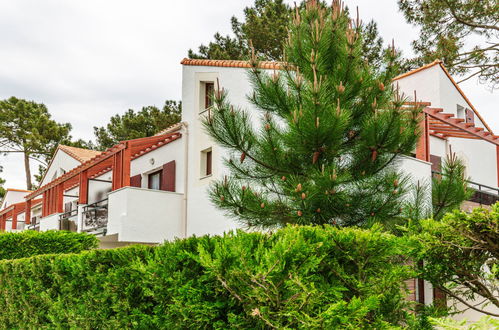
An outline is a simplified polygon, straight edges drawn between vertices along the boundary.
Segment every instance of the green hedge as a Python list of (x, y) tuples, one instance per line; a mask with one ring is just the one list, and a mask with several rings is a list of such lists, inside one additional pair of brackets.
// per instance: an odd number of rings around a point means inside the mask
[(84, 250), (88, 250), (97, 247), (98, 241), (95, 236), (82, 233), (77, 233), (61, 231), (54, 231), (38, 232), (29, 230), (17, 233), (0, 233), (0, 260), (5, 259), (16, 259), (34, 256), (43, 254), (66, 253), (78, 253)]
[(96, 250), (70, 255), (52, 255), (0, 262), (0, 328), (136, 328), (146, 329), (211, 328), (339, 328), (354, 329), (370, 327), (383, 328), (393, 325), (402, 325), (409, 316), (401, 283), (413, 275), (400, 256), (406, 252), (405, 240), (376, 230), (345, 229), (310, 227), (289, 227), (270, 234), (240, 232), (223, 236), (191, 238), (170, 243), (157, 247), (135, 246), (111, 250)]

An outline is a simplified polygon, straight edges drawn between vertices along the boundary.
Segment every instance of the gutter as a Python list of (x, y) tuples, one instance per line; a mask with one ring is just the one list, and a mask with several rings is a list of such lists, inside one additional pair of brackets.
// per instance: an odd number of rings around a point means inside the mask
[(184, 127), (185, 131), (184, 157), (184, 183), (183, 206), (183, 210), (184, 208), (182, 223), (183, 237), (187, 239), (187, 235), (188, 203), (188, 188), (189, 184), (188, 180), (189, 150), (189, 131), (187, 122), (182, 122), (182, 126)]

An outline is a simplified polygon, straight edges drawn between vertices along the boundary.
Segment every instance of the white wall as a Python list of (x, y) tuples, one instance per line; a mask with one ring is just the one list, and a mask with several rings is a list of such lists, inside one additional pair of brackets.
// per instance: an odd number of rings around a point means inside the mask
[[(457, 116), (457, 105), (471, 109), (471, 107), (462, 96), (438, 64), (426, 69), (418, 72), (398, 80), (395, 83), (410, 101), (414, 101), (414, 91), (416, 91), (418, 101), (431, 102), (431, 107), (436, 108), (443, 108), (445, 113), (451, 113)], [(485, 127), (479, 118), (475, 114), (475, 125), (478, 127)]]
[(108, 181), (108, 182), (97, 181), (89, 179), (88, 184), (88, 205), (102, 200), (107, 198), (108, 194), (112, 188), (112, 184), (110, 181), (112, 181), (112, 171), (102, 174), (94, 179)]
[(441, 157), (443, 161), (444, 160), (448, 153), (448, 142), (445, 140), (432, 136), (430, 136), (430, 154), (433, 155)]
[(1, 204), (0, 206), (0, 210), (2, 210), (12, 205), (18, 203), (23, 202), (26, 200), (24, 198), (28, 193), (29, 192), (12, 190), (7, 190), (7, 192), (3, 199)]
[(396, 161), (396, 165), (402, 173), (410, 175), (411, 181), (416, 184), (418, 182), (422, 184), (426, 182), (429, 183), (431, 179), (431, 163), (417, 159), (412, 157), (404, 156), (399, 156)]
[(61, 169), (67, 172), (81, 164), (80, 162), (63, 151), (59, 149), (57, 149), (56, 153), (53, 158), (48, 169), (40, 186), (42, 186), (50, 182), (54, 179), (55, 174), (57, 178), (62, 174)]
[[(239, 68), (209, 67), (201, 66), (183, 66), (182, 95), (182, 120), (189, 124), (188, 144), (189, 151), (188, 158), (188, 176), (187, 235), (220, 234), (240, 227), (232, 218), (228, 218), (219, 210), (214, 207), (209, 199), (207, 190), (211, 181), (223, 177), (226, 172), (223, 165), (223, 156), (227, 153), (215, 143), (211, 139), (204, 131), (201, 121), (201, 116), (207, 116), (206, 112), (200, 114), (201, 105), (200, 86), (202, 81), (215, 81), (215, 90), (217, 77), (221, 88), (224, 88), (228, 93), (228, 98), (231, 104), (247, 109), (252, 109), (246, 97), (252, 90), (249, 82), (247, 69)], [(201, 177), (201, 151), (212, 147), (213, 171), (210, 177)], [(255, 115), (252, 119), (256, 122), (257, 118)]]
[(59, 230), (59, 213), (57, 213), (49, 216), (45, 217), (40, 220), (40, 231), (57, 230)]
[(449, 138), (449, 142), (451, 146), (452, 151), (464, 161), (467, 169), (466, 173), (470, 178), (470, 180), (479, 183), (493, 187), (497, 187), (498, 185), (497, 169), (498, 163), (496, 151), (496, 146), (483, 140), (455, 138)]
[(125, 242), (161, 243), (167, 240), (172, 240), (177, 237), (182, 237), (182, 223), (181, 219), (182, 211), (182, 199), (183, 195), (178, 193), (129, 187), (126, 187), (109, 193), (109, 206), (107, 235), (118, 235), (118, 242)]

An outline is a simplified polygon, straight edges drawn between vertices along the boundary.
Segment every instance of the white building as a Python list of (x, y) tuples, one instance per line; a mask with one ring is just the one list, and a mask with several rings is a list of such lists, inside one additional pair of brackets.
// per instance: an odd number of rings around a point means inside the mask
[[(182, 238), (193, 235), (220, 234), (238, 227), (235, 221), (226, 217), (212, 205), (207, 196), (207, 188), (213, 179), (222, 177), (225, 171), (222, 161), (224, 152), (204, 132), (201, 121), (212, 101), (206, 96), (213, 91), (217, 82), (227, 91), (230, 102), (236, 106), (252, 109), (247, 97), (251, 91), (247, 70), (249, 66), (247, 62), (239, 61), (183, 59), (182, 84), (182, 122), (152, 137), (125, 141), (103, 152), (97, 152), (61, 146), (57, 150), (39, 189), (33, 192), (27, 192), (13, 202), (13, 192), (9, 192), (0, 210), (0, 228), (7, 230), (21, 230), (25, 227), (17, 225), (22, 218), (29, 228), (40, 230), (59, 229), (91, 232), (99, 236), (103, 248), (133, 243), (155, 244), (178, 237)], [(439, 171), (442, 159), (452, 151), (464, 160), (473, 187), (479, 191), (466, 207), (492, 203), (498, 200), (499, 164), (499, 137), (494, 135), (486, 123), (439, 61), (430, 64), (397, 77), (394, 81), (405, 95), (412, 96), (416, 90), (417, 99), (425, 102), (423, 127), (424, 132), (413, 157), (402, 157), (398, 165), (416, 180), (431, 180), (432, 171)], [(431, 304), (434, 293), (430, 286), (414, 283), (416, 299)], [(279, 70), (279, 63), (261, 62), (262, 69)], [(20, 203), (16, 209), (8, 206), (13, 203)]]

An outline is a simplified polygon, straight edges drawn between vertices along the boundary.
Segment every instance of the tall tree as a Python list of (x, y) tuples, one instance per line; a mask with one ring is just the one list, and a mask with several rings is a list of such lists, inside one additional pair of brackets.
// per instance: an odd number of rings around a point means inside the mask
[(231, 156), (225, 161), (232, 175), (213, 184), (210, 194), (214, 203), (249, 227), (271, 227), (291, 223), (298, 224), (311, 223), (318, 224), (361, 225), (379, 221), (390, 222), (398, 217), (406, 182), (393, 165), (398, 155), (409, 154), (414, 149), (419, 133), (420, 109), (402, 107), (404, 101), (392, 87), (391, 80), (397, 71), (395, 51), (387, 53), (381, 70), (376, 70), (364, 59), (362, 27), (358, 19), (352, 22), (341, 1), (335, 0), (330, 13), (315, 1), (309, 1), (304, 9), (295, 13), (285, 48), (287, 57), (282, 69), (272, 74), (259, 69), (256, 55), (250, 62), (253, 67), (250, 71), (253, 92), (250, 101), (260, 113), (261, 125), (256, 125), (249, 112), (232, 106), (227, 99), (227, 93), (219, 90), (214, 95), (215, 105), (205, 122), (206, 129), (213, 139), (226, 149)]
[(151, 136), (168, 127), (180, 121), (181, 117), (181, 102), (167, 100), (161, 110), (155, 106), (148, 106), (144, 107), (136, 113), (133, 109), (129, 109), (125, 114), (121, 115), (117, 114), (111, 118), (109, 123), (104, 127), (94, 127), (94, 131), (97, 141), (97, 148), (101, 150), (111, 147), (121, 141)]
[(499, 3), (495, 0), (398, 0), (399, 7), (409, 22), (421, 28), (421, 33), (418, 39), (413, 42), (413, 47), (417, 55), (411, 62), (415, 67), (436, 59), (442, 59), (449, 70), (453, 73), (463, 75), (461, 82), (476, 76), (484, 83), (488, 83), (492, 89), (499, 87)]
[(45, 105), (21, 99), (13, 97), (0, 101), (0, 153), (23, 153), (26, 178), (26, 186), (29, 191), (33, 188), (30, 166), (30, 161), (35, 160), (44, 163), (47, 158), (52, 156), (53, 151), (59, 143), (70, 140), (69, 132), (72, 126), (68, 123), (60, 124), (53, 120)]
[[(3, 186), (5, 183), (5, 179), (0, 178), (0, 201), (5, 195), (6, 191), (4, 187)], [(0, 174), (3, 170), (3, 169), (0, 165)]]
[[(247, 60), (249, 56), (251, 44), (256, 55), (260, 60), (279, 61), (283, 59), (284, 43), (288, 36), (288, 26), (291, 21), (294, 9), (286, 4), (281, 0), (255, 0), (254, 6), (244, 8), (244, 21), (239, 21), (235, 16), (231, 18), (232, 31), (234, 36), (223, 36), (219, 33), (214, 34), (214, 40), (207, 45), (200, 45), (197, 53), (189, 49), (188, 54), (189, 58)], [(383, 40), (379, 35), (376, 23), (372, 21), (363, 27), (364, 41), (364, 57), (374, 65), (380, 64), (383, 57)], [(301, 9), (305, 6), (306, 0), (299, 2)], [(324, 2), (320, 2), (322, 7), (327, 8)]]

